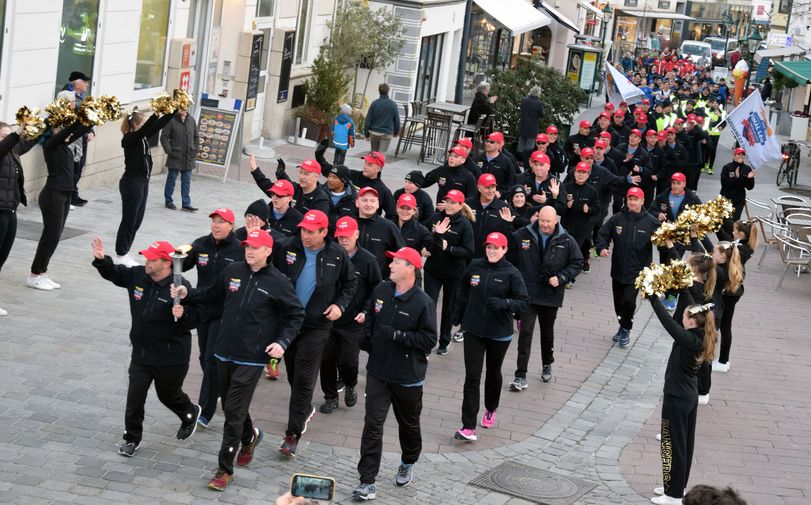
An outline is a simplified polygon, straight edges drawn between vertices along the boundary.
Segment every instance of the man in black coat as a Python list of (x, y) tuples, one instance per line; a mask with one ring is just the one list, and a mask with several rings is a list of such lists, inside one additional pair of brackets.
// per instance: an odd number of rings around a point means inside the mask
[(166, 154), (167, 177), (164, 190), (165, 207), (173, 210), (176, 208), (173, 202), (173, 193), (178, 172), (181, 177), (181, 184), (182, 210), (192, 212), (198, 210), (191, 205), (190, 187), (192, 172), (196, 165), (196, 157), (200, 144), (200, 140), (195, 119), (189, 115), (187, 110), (183, 109), (176, 112), (173, 119), (161, 130), (160, 143)]
[(500, 194), (504, 194), (513, 185), (516, 174), (514, 166), (511, 160), (504, 154), (501, 151), (504, 145), (504, 135), (500, 132), (493, 132), (486, 137), (484, 151), (474, 159), (481, 170), (482, 174), (487, 173), (491, 174), (496, 177), (497, 184), (497, 188)]
[(525, 171), (528, 170), (530, 154), (535, 150), (535, 138), (538, 133), (539, 123), (544, 114), (544, 107), (539, 98), (541, 91), (540, 86), (533, 86), (530, 90), (528, 96), (521, 100), (520, 109), (518, 151), (521, 156)]
[(580, 153), (580, 149), (587, 147), (592, 147), (594, 143), (594, 139), (591, 135), (591, 124), (586, 119), (579, 122), (579, 129), (577, 133), (568, 137), (564, 145), (564, 150), (566, 153), (569, 160), (578, 158)]

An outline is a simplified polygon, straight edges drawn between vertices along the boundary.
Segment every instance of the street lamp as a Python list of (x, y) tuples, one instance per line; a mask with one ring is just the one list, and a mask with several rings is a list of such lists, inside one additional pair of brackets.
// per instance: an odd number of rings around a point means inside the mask
[(726, 37), (724, 53), (724, 61), (727, 68), (729, 68), (728, 55), (728, 51), (729, 33), (733, 25), (733, 21), (728, 9), (723, 16), (723, 23), (725, 30)]
[(746, 82), (745, 89), (748, 95), (749, 86), (754, 70), (754, 59), (755, 53), (758, 49), (763, 39), (758, 28), (753, 26), (749, 36), (746, 39), (747, 44), (749, 51), (749, 71)]

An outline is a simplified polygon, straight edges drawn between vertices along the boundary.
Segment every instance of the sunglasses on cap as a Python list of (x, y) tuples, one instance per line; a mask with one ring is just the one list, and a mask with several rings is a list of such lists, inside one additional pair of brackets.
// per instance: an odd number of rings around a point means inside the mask
[(548, 144), (548, 142), (544, 142), (540, 141), (535, 143), (537, 144), (535, 145), (544, 145)]
[(496, 143), (496, 141), (491, 139), (487, 139), (486, 138), (485, 143)]
[(584, 158), (586, 160), (592, 160), (594, 159), (593, 156), (589, 156)]

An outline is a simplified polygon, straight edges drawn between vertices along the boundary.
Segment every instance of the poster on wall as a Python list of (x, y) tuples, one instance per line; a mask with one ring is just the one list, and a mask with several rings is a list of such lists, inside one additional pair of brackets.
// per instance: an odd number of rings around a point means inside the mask
[(289, 31), (284, 33), (284, 39), (278, 91), (277, 98), (277, 103), (281, 103), (287, 101), (291, 74), (291, 70), (293, 58), (293, 51), (295, 39), (295, 31)]
[(580, 73), (583, 61), (583, 51), (579, 50), (570, 50), (569, 54), (569, 58), (566, 69), (566, 77), (571, 81), (577, 83), (580, 77)]
[(252, 40), (246, 96), (246, 105), (245, 110), (249, 111), (254, 109), (256, 105), (256, 99), (258, 95), (261, 67), (261, 62), (264, 34), (254, 34)]
[(580, 88), (587, 91), (592, 91), (594, 84), (594, 80), (597, 63), (597, 53), (591, 52), (585, 52), (583, 56), (580, 79)]
[(216, 108), (220, 105), (215, 99), (216, 105), (206, 100), (207, 95), (203, 95), (198, 120), (198, 129), (201, 141), (201, 145), (196, 157), (199, 162), (222, 167), (226, 167), (234, 142), (241, 113), (241, 100), (235, 100), (233, 111)]

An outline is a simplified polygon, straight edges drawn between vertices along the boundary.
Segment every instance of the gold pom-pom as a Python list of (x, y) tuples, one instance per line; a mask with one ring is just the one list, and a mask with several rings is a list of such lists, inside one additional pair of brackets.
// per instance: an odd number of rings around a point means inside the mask
[(155, 113), (160, 114), (170, 114), (174, 113), (176, 106), (174, 102), (173, 97), (164, 92), (151, 99), (151, 107)]
[(101, 105), (91, 96), (89, 96), (83, 100), (80, 106), (77, 114), (80, 122), (86, 126), (101, 126), (104, 122), (104, 115), (101, 111)]
[(98, 110), (104, 122), (117, 121), (123, 116), (123, 109), (117, 97), (104, 95), (98, 98), (97, 102), (99, 107)]
[(174, 89), (172, 99), (175, 105), (175, 110), (188, 110), (194, 102), (191, 97), (186, 90), (180, 89)]
[(654, 244), (661, 247), (665, 247), (668, 240), (675, 242), (686, 244), (690, 242), (689, 227), (685, 228), (677, 223), (667, 221), (662, 223), (658, 229), (652, 235), (651, 239)]
[(16, 112), (16, 120), (22, 130), (22, 136), (26, 139), (30, 140), (35, 139), (42, 135), (46, 128), (45, 121), (39, 116), (40, 110), (36, 108), (32, 110), (25, 106), (23, 106)]
[(699, 240), (707, 235), (718, 231), (726, 219), (730, 218), (733, 214), (734, 208), (730, 200), (722, 196), (718, 197), (705, 203), (686, 207), (679, 215), (675, 223), (671, 222), (664, 222), (651, 238), (652, 242), (659, 246), (665, 246), (667, 240), (689, 245), (691, 232), (695, 232)]
[(73, 124), (77, 118), (76, 112), (72, 104), (65, 99), (61, 98), (50, 103), (45, 109), (45, 110), (49, 115), (45, 122), (52, 128), (62, 128)]
[(669, 264), (665, 265), (659, 264), (654, 264), (643, 269), (635, 280), (635, 286), (643, 296), (657, 295), (661, 296), (670, 291), (679, 291), (693, 285), (693, 274), (691, 269), (687, 263), (681, 260), (672, 260)]

